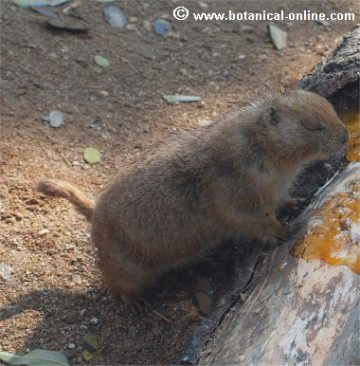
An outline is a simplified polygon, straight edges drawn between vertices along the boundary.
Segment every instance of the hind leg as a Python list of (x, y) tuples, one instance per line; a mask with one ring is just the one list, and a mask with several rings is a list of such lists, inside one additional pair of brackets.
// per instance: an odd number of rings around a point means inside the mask
[(141, 258), (137, 261), (137, 253), (133, 252), (131, 256), (127, 254), (130, 250), (136, 247), (134, 243), (129, 242), (124, 233), (120, 232), (120, 227), (116, 227), (116, 237), (114, 231), (114, 227), (108, 224), (103, 222), (102, 217), (106, 214), (98, 210), (99, 218), (95, 216), (92, 225), (92, 239), (93, 243), (98, 250), (98, 264), (104, 276), (105, 281), (112, 291), (123, 299), (124, 302), (130, 303), (135, 301), (141, 294), (145, 287), (149, 286), (154, 282), (156, 273), (142, 264)]
[(100, 258), (99, 265), (103, 273), (106, 282), (115, 294), (119, 295), (125, 303), (134, 303), (140, 296), (145, 288), (149, 286), (154, 282), (155, 276), (151, 271), (146, 269), (141, 265), (135, 264), (132, 260), (127, 258), (121, 254), (117, 253)]

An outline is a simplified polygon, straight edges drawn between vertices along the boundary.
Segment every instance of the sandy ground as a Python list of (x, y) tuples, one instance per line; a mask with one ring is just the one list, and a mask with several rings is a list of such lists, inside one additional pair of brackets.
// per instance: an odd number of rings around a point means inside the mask
[[(329, 27), (310, 22), (279, 22), (279, 26), (288, 32), (288, 47), (280, 51), (275, 50), (269, 38), (266, 22), (213, 22), (175, 21), (170, 14), (179, 1), (122, 1), (118, 4), (130, 18), (130, 26), (122, 32), (109, 26), (102, 18), (103, 4), (93, 1), (84, 1), (76, 11), (87, 23), (90, 29), (87, 35), (50, 30), (45, 24), (46, 18), (28, 9), (20, 9), (9, 0), (1, 3), (1, 173), (0, 286), (0, 350), (20, 353), (37, 348), (57, 350), (66, 354), (72, 364), (169, 364), (174, 360), (202, 316), (194, 304), (191, 293), (196, 279), (203, 275), (210, 279), (212, 274), (196, 265), (168, 274), (146, 295), (155, 310), (169, 319), (170, 323), (163, 320), (151, 310), (140, 315), (126, 308), (104, 288), (95, 260), (96, 254), (90, 243), (88, 223), (66, 202), (45, 199), (33, 191), (33, 184), (41, 177), (65, 178), (93, 196), (119, 171), (138, 159), (144, 148), (178, 130), (205, 123), (270, 91), (292, 86), (330, 51), (344, 34), (352, 29), (357, 22), (333, 22)], [(282, 1), (248, 2), (238, 1), (180, 2), (193, 10), (207, 7), (207, 11), (256, 11), (269, 10), (302, 11), (306, 9), (326, 12), (355, 11), (357, 0), (351, 1)], [(202, 96), (202, 103), (171, 105), (166, 103), (160, 95), (176, 93)], [(89, 333), (99, 338), (100, 350), (93, 360), (82, 359), (84, 335)], [(155, 19), (166, 17), (172, 22), (173, 33), (164, 39), (158, 36), (148, 27)], [(67, 116), (65, 125), (55, 130), (39, 119), (53, 110), (60, 110)], [(93, 165), (86, 164), (83, 159), (84, 147), (95, 146), (102, 154), (101, 163)], [(101, 68), (93, 60), (97, 53), (110, 60), (110, 67)], [(11, 275), (6, 275), (6, 268), (11, 269)]]

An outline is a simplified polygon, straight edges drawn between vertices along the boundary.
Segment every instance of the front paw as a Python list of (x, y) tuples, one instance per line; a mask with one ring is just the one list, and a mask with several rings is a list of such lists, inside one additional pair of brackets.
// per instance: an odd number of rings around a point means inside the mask
[(275, 246), (275, 245), (283, 243), (290, 239), (291, 235), (292, 235), (293, 227), (291, 223), (287, 222), (280, 222), (276, 221), (272, 227), (264, 233), (264, 235), (263, 239), (271, 246)]
[(287, 222), (282, 222), (280, 227), (275, 235), (277, 239), (281, 242), (285, 242), (289, 240), (292, 234), (293, 230), (293, 226), (291, 223)]

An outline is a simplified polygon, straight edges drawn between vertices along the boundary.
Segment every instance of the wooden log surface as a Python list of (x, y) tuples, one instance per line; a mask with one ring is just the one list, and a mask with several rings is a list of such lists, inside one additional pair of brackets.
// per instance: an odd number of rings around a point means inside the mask
[(345, 36), (339, 44), (324, 61), (315, 67), (312, 72), (302, 78), (299, 83), (298, 86), (303, 89), (315, 92), (327, 98), (329, 98), (338, 91), (351, 84), (356, 83), (356, 89), (358, 90), (358, 83), (360, 75), (360, 27), (356, 27), (352, 32)]
[[(291, 241), (276, 249), (264, 263), (264, 270), (258, 285), (245, 302), (230, 311), (203, 351), (198, 364), (224, 365), (235, 364), (276, 365), (280, 364), (319, 365), (327, 364), (338, 365), (360, 365), (359, 302), (359, 276), (345, 266), (331, 266), (319, 260), (307, 260), (294, 258), (289, 253), (293, 242)], [(333, 195), (347, 190), (350, 183), (356, 181), (360, 184), (360, 163), (353, 163), (344, 170), (297, 220), (306, 221), (325, 202)]]
[[(359, 276), (345, 266), (330, 266), (318, 260), (303, 260), (292, 257), (289, 252), (292, 241), (276, 250), (269, 257), (259, 257), (260, 250), (254, 252), (245, 266), (246, 270), (242, 271), (243, 262), (239, 262), (230, 290), (225, 292), (214, 311), (197, 329), (180, 356), (180, 364), (267, 364), (305, 364), (360, 365), (359, 335)], [(297, 85), (306, 90), (313, 91), (329, 99), (338, 111), (347, 108), (359, 108), (360, 34), (360, 26), (344, 38), (332, 53)], [(314, 210), (336, 190), (346, 189), (349, 180), (358, 179), (360, 172), (359, 162), (347, 167), (315, 202), (305, 212), (298, 220), (309, 218)], [(304, 174), (297, 191), (303, 196), (311, 195), (315, 186), (322, 182), (319, 176), (326, 176), (325, 172), (319, 173), (323, 166), (319, 165)], [(338, 164), (331, 163), (333, 169), (331, 174), (338, 169)], [(246, 280), (240, 279), (243, 271)], [(248, 296), (244, 302), (243, 292)]]

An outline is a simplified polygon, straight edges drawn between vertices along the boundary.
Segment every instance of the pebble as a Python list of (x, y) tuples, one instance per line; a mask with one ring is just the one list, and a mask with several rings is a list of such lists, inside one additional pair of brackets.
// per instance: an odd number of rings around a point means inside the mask
[(13, 238), (11, 241), (11, 244), (17, 249), (18, 249), (22, 246), (22, 242), (21, 240), (17, 238)]
[(125, 28), (127, 24), (127, 20), (125, 15), (122, 10), (114, 6), (110, 5), (105, 7), (103, 11), (105, 19), (111, 26), (120, 28), (121, 29)]
[(90, 320), (90, 324), (95, 325), (97, 325), (99, 322), (98, 318), (94, 317), (93, 316)]
[(171, 30), (171, 24), (166, 20), (162, 19), (158, 19), (154, 22), (153, 27), (154, 31), (157, 35), (162, 36), (166, 36)]
[(245, 32), (250, 33), (254, 31), (254, 27), (246, 25), (243, 25), (241, 28), (242, 31)]
[(59, 58), (57, 54), (54, 52), (50, 52), (52, 53), (48, 53), (50, 54), (48, 55), (50, 59), (55, 60), (57, 60)]
[(203, 1), (199, 1), (198, 4), (200, 8), (204, 10), (208, 9), (208, 5), (207, 3)]
[(77, 274), (73, 274), (75, 275), (72, 275), (72, 282), (74, 282), (76, 284), (80, 285), (82, 283), (81, 276)]
[(13, 272), (13, 267), (5, 263), (0, 263), (0, 277), (4, 279), (5, 280), (9, 280)]
[(126, 30), (133, 31), (137, 30), (137, 26), (136, 28), (135, 24), (128, 24), (126, 28), (128, 29)]
[(204, 118), (200, 118), (198, 121), (198, 125), (202, 127), (204, 127), (212, 125), (213, 121), (206, 117)]
[[(66, 251), (73, 251), (75, 248), (76, 247), (72, 244), (65, 244), (64, 249)], [(74, 163), (73, 165), (75, 165)]]
[(86, 309), (82, 309), (80, 312), (80, 316), (84, 316), (86, 312)]
[(69, 343), (67, 346), (67, 348), (72, 349), (73, 349), (77, 346), (73, 343)]
[(49, 229), (44, 229), (40, 231), (39, 234), (41, 236), (45, 236), (49, 231)]
[(149, 21), (145, 20), (143, 24), (144, 28), (148, 31), (152, 30), (151, 29), (151, 23)]

